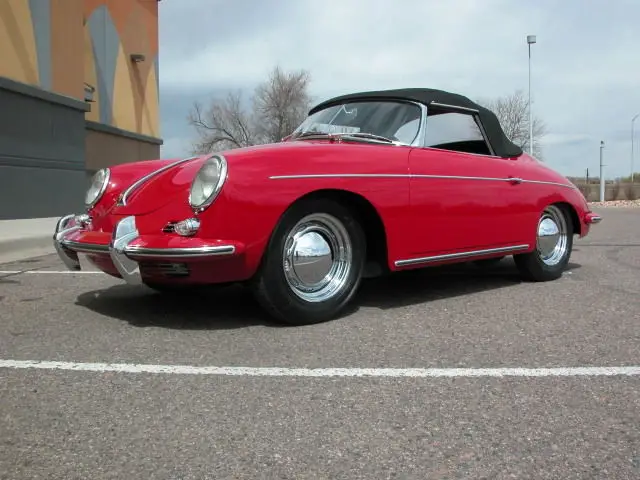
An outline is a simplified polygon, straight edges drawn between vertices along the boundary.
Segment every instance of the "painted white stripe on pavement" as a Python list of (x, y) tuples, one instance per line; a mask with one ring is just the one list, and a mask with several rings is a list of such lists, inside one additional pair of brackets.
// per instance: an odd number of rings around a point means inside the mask
[(24, 271), (20, 270), (9, 270), (5, 271), (0, 271), (0, 275), (5, 274), (9, 275), (24, 274), (104, 274), (104, 272), (98, 271), (67, 271), (69, 270), (62, 271), (40, 270), (28, 270)]
[(0, 368), (62, 370), (100, 372), (143, 373), (190, 375), (262, 376), (281, 377), (457, 377), (560, 377), (583, 376), (640, 376), (640, 366), (598, 367), (523, 368), (295, 368), (263, 367), (226, 367), (204, 366), (136, 364), (90, 363), (43, 361), (0, 360)]

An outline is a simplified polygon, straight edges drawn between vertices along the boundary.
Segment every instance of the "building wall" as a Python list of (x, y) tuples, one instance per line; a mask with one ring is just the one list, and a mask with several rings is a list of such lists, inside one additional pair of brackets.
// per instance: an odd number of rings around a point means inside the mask
[[(80, 209), (87, 184), (86, 176), (99, 168), (120, 163), (160, 158), (158, 74), (158, 0), (0, 0), (0, 152), (0, 219), (59, 215)], [(142, 54), (146, 58), (140, 62), (132, 62), (130, 54)]]
[(85, 103), (68, 97), (61, 96), (0, 76), (0, 220), (16, 218), (51, 217), (60, 215), (66, 211), (78, 211), (82, 209), (84, 193), (86, 188), (84, 140), (85, 136)]
[(1, 49), (0, 76), (5, 77), (50, 91), (83, 100), (82, 41), (82, 30), (78, 27), (82, 24), (83, 0), (1, 0), (0, 5), (0, 43)]
[(159, 158), (158, 145), (152, 143), (152, 137), (147, 141), (140, 141), (140, 135), (135, 135), (130, 132), (120, 130), (115, 127), (96, 122), (87, 121), (86, 126), (86, 169), (89, 176), (93, 175), (98, 170), (106, 166), (132, 162), (141, 159), (154, 159)]
[[(96, 88), (91, 112), (87, 114), (87, 119), (152, 137), (159, 137), (158, 91), (158, 0), (123, 1), (119, 0), (85, 0), (84, 5), (84, 73), (85, 81)], [(130, 54), (143, 54), (146, 60), (136, 63), (130, 59)]]

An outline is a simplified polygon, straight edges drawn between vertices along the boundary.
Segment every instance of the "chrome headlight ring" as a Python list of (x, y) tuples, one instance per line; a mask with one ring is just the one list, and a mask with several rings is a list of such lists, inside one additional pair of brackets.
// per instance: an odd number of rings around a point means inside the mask
[(227, 178), (228, 167), (226, 159), (220, 155), (215, 155), (206, 159), (198, 171), (191, 184), (188, 201), (191, 207), (197, 211), (203, 211), (212, 204), (219, 194)]
[(85, 205), (87, 209), (89, 209), (96, 205), (98, 201), (102, 198), (109, 184), (110, 178), (110, 168), (104, 168), (97, 171), (92, 178), (91, 183), (85, 195)]

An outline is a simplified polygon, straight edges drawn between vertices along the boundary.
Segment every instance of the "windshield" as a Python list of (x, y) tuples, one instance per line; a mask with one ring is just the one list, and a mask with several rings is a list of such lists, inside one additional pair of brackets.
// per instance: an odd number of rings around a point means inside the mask
[(316, 133), (323, 134), (370, 134), (406, 144), (412, 144), (419, 132), (421, 116), (421, 110), (419, 106), (410, 103), (390, 101), (372, 101), (368, 102), (353, 102), (329, 107), (311, 115), (292, 133), (291, 140), (306, 134)]

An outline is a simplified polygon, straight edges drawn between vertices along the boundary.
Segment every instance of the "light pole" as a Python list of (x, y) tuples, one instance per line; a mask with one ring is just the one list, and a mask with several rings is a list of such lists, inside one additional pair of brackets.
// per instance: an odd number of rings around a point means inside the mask
[(600, 202), (604, 202), (605, 198), (605, 183), (603, 169), (604, 164), (603, 163), (603, 157), (604, 141), (601, 141), (600, 144)]
[(536, 35), (528, 35), (527, 38), (529, 58), (529, 154), (532, 155), (533, 153), (533, 124), (532, 115), (531, 92), (531, 45), (536, 43)]
[(631, 168), (630, 181), (633, 186), (634, 180), (634, 123), (636, 119), (640, 116), (640, 112), (632, 118), (631, 123)]

